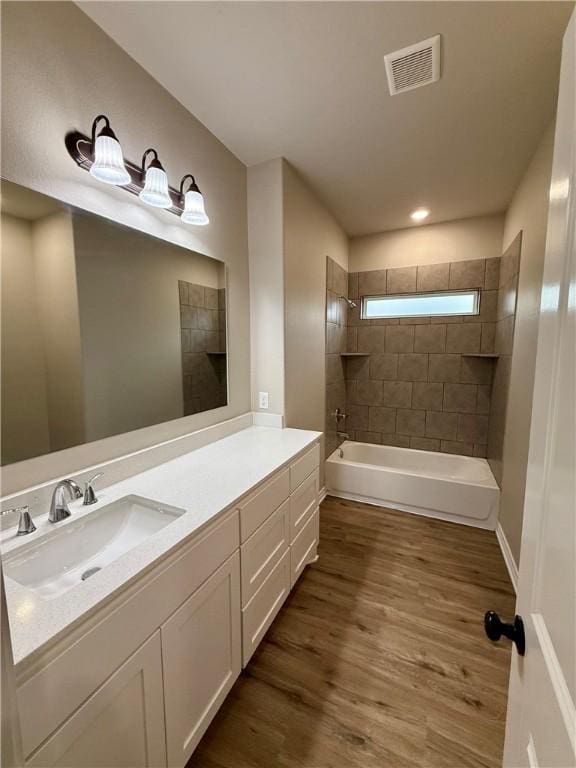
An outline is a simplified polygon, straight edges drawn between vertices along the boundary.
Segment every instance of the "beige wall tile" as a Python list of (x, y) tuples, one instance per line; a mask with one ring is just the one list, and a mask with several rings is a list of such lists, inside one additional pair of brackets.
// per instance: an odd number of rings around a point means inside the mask
[(382, 404), (389, 407), (410, 408), (412, 399), (412, 382), (400, 381), (383, 381)]
[(461, 355), (457, 354), (429, 354), (429, 367), (428, 380), (438, 382), (460, 382), (461, 360)]
[(410, 447), (417, 450), (438, 451), (440, 450), (440, 439), (421, 437), (410, 437)]
[(477, 400), (477, 405), (476, 412), (480, 414), (484, 414), (488, 415), (490, 410), (491, 386), (482, 385), (478, 387)]
[(347, 404), (346, 407), (346, 412), (348, 413), (348, 417), (346, 427), (352, 430), (362, 430), (367, 431), (369, 422), (369, 407), (361, 405)]
[(494, 352), (495, 332), (495, 323), (483, 323), (481, 333), (481, 342), (480, 353), (490, 353)]
[(378, 406), (371, 406), (369, 409), (369, 420), (367, 426), (362, 428), (377, 432), (388, 433), (392, 433), (396, 432), (396, 410), (393, 408)]
[(398, 379), (405, 381), (426, 381), (428, 378), (428, 354), (398, 354)]
[(385, 331), (391, 329), (386, 329), (382, 327), (370, 326), (358, 327), (358, 351), (362, 352), (379, 353), (383, 353), (385, 346), (384, 342), (385, 336)]
[(449, 289), (484, 288), (485, 263), (485, 259), (478, 259), (478, 260), (450, 262)]
[(464, 455), (473, 456), (474, 452), (474, 445), (471, 443), (466, 443), (457, 441), (441, 440), (441, 451), (446, 453)]
[(444, 386), (444, 391), (443, 410), (449, 412), (468, 413), (473, 414), (476, 412), (477, 392), (477, 385), (473, 384), (457, 383), (446, 383)]
[(347, 330), (347, 342), (346, 351), (351, 352), (356, 352), (357, 350), (358, 332), (357, 334), (358, 329), (354, 327), (348, 327)]
[(414, 326), (388, 326), (385, 330), (386, 334), (385, 341), (385, 352), (395, 352), (408, 353), (413, 351), (414, 343), (414, 337), (415, 331)]
[(369, 375), (371, 379), (392, 380), (397, 379), (398, 361), (398, 355), (394, 353), (386, 353), (382, 354), (372, 354), (369, 359)]
[(209, 309), (218, 309), (218, 289), (209, 287), (204, 287), (205, 303), (205, 307)]
[(453, 353), (476, 353), (480, 351), (481, 324), (470, 324), (462, 323), (447, 326), (446, 347), (446, 352)]
[(486, 458), (487, 454), (487, 445), (485, 444), (474, 444), (474, 451), (473, 455), (476, 457), (482, 458)]
[(188, 283), (188, 301), (189, 305), (194, 307), (201, 308), (205, 308), (205, 290), (203, 286), (195, 284)]
[(425, 265), (417, 267), (417, 283), (416, 285), (417, 291), (427, 292), (448, 290), (449, 286), (449, 263), (439, 264)]
[(395, 268), (387, 270), (387, 285), (386, 290), (388, 294), (409, 293), (416, 291), (416, 285), (417, 267), (404, 267), (400, 268)]
[(348, 399), (352, 404), (361, 405), (377, 405), (386, 404), (383, 400), (383, 390), (382, 381), (366, 379), (354, 381), (353, 386), (348, 388)]
[(402, 447), (406, 448), (410, 447), (410, 437), (405, 435), (400, 435), (396, 433), (382, 433), (381, 436), (381, 441), (383, 445), (388, 445), (398, 447)]
[(350, 273), (348, 276), (348, 298), (353, 299), (358, 299), (359, 295), (358, 280), (359, 276), (357, 272), (355, 273)]
[(433, 411), (438, 411), (442, 410), (443, 402), (443, 383), (414, 382), (412, 394), (412, 407), (416, 409), (421, 409)]
[(369, 443), (374, 444), (381, 444), (382, 440), (382, 434), (378, 432), (356, 430), (354, 439), (359, 442)]
[(486, 259), (485, 268), (485, 274), (484, 287), (487, 289), (498, 289), (499, 285), (500, 265), (501, 257), (496, 257), (492, 258)]
[(386, 270), (373, 270), (375, 271), (361, 272), (359, 274), (359, 285), (358, 283), (359, 296), (386, 294)]
[(461, 366), (461, 377), (460, 381), (464, 383), (469, 383), (487, 385), (491, 384), (494, 366), (494, 361), (491, 359), (476, 358), (463, 356)]
[(425, 433), (427, 437), (441, 438), (450, 440), (456, 438), (457, 434), (458, 418), (457, 414), (432, 411), (426, 411), (426, 426)]
[(460, 413), (458, 417), (458, 431), (457, 435), (459, 441), (478, 443), (486, 443), (488, 438), (488, 416), (476, 414), (468, 414)]
[[(351, 380), (366, 379), (370, 377), (369, 371), (372, 359), (379, 356), (373, 355), (375, 356), (366, 357), (346, 358), (344, 364), (344, 371), (346, 380)], [(375, 376), (371, 378), (379, 378)]]
[(421, 325), (415, 327), (414, 348), (414, 352), (421, 353), (445, 353), (447, 329), (443, 323), (438, 325)]
[(396, 433), (413, 436), (425, 436), (425, 410), (402, 409), (398, 409), (396, 417)]

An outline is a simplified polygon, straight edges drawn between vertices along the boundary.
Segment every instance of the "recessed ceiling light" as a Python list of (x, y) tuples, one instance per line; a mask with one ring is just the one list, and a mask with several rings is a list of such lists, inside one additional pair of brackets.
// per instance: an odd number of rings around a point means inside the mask
[(411, 218), (415, 221), (421, 221), (428, 217), (430, 212), (428, 209), (421, 208), (414, 211), (410, 214)]

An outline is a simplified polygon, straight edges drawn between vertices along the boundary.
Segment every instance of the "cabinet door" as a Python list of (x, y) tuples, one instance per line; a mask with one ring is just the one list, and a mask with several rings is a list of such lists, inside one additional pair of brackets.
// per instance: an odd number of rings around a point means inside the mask
[(161, 628), (167, 738), (168, 765), (172, 768), (183, 768), (240, 672), (241, 664), (240, 591), (240, 576), (239, 555), (237, 551), (191, 596)]
[(26, 767), (43, 768), (54, 766), (64, 768), (158, 768), (166, 764), (160, 633), (159, 630), (121, 666), (56, 732), (26, 763)]

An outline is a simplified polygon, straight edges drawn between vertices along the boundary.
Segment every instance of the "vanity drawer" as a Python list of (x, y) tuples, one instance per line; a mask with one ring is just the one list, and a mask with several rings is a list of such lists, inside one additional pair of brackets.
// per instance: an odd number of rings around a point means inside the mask
[(291, 494), (290, 501), (290, 541), (293, 542), (309, 520), (318, 505), (319, 485), (319, 470), (317, 469)]
[(291, 561), (290, 566), (290, 586), (293, 587), (304, 569), (316, 556), (317, 549), (319, 538), (319, 508), (316, 508), (313, 514), (292, 544), (290, 550), (290, 557)]
[(72, 714), (130, 655), (142, 643), (239, 547), (238, 513), (234, 510), (168, 557), (148, 574), (141, 577), (136, 585), (126, 590), (101, 611), (85, 621), (79, 629), (70, 632), (61, 644), (49, 650), (17, 678), (17, 700), (20, 713), (24, 755), (28, 755)]
[(246, 541), (266, 519), (275, 510), (288, 498), (290, 491), (289, 469), (285, 469), (275, 475), (269, 480), (256, 492), (239, 505), (240, 519), (241, 541)]
[(296, 490), (301, 483), (307, 478), (309, 474), (319, 467), (320, 459), (320, 444), (316, 444), (290, 466), (290, 492)]
[(241, 566), (242, 606), (246, 605), (258, 590), (281, 557), (286, 551), (289, 545), (290, 509), (290, 501), (286, 500), (260, 527), (241, 547)]
[(279, 611), (290, 590), (290, 550), (285, 553), (248, 604), (242, 611), (243, 666), (247, 664), (256, 648)]

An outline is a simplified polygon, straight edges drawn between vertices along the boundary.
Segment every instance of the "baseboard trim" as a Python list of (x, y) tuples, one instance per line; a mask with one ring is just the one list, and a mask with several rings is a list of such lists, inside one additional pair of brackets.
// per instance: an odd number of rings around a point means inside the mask
[(496, 535), (509, 575), (512, 585), (516, 594), (518, 590), (518, 568), (506, 537), (500, 522), (498, 522), (496, 529)]
[(325, 499), (327, 495), (327, 490), (325, 486), (320, 490), (319, 495), (319, 502), (317, 503), (321, 504)]

